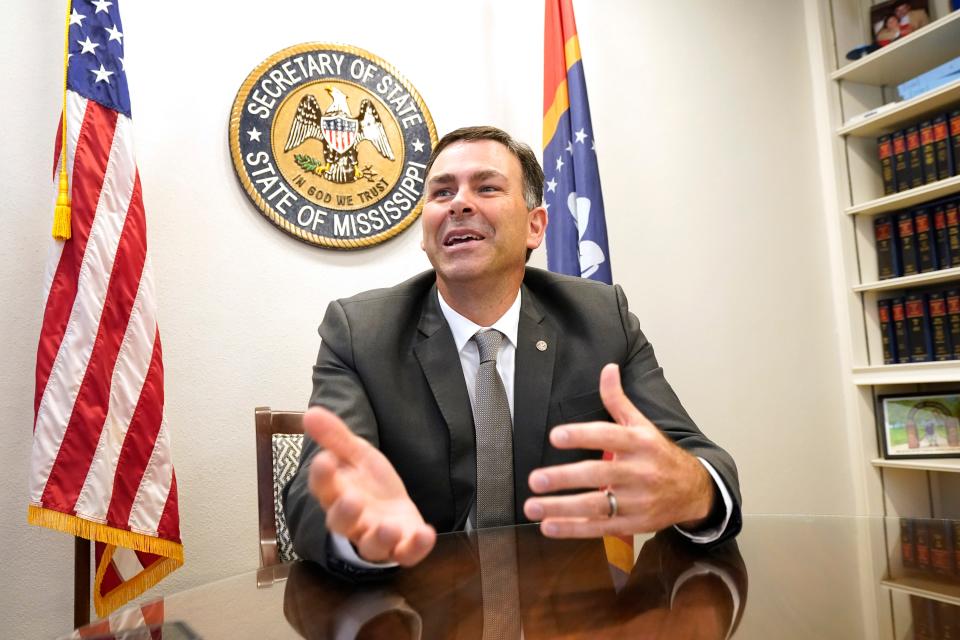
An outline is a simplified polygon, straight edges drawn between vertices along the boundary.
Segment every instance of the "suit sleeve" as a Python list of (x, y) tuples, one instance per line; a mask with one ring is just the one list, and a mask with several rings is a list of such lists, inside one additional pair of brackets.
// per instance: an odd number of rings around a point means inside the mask
[(625, 392), (644, 415), (679, 446), (691, 454), (704, 459), (717, 471), (733, 499), (732, 512), (726, 529), (719, 538), (709, 545), (719, 544), (734, 536), (740, 531), (742, 524), (740, 507), (741, 503), (737, 469), (731, 456), (702, 433), (685, 410), (667, 381), (656, 359), (653, 348), (640, 329), (638, 319), (629, 311), (626, 298), (620, 286), (615, 285), (617, 303), (627, 343), (627, 356), (621, 364), (621, 378)]
[[(323, 406), (340, 416), (355, 433), (378, 447), (378, 429), (376, 419), (353, 358), (352, 339), (348, 317), (340, 301), (334, 301), (329, 305), (319, 330), (322, 341), (313, 371), (313, 387), (309, 406)], [(325, 513), (308, 489), (309, 464), (320, 448), (311, 438), (305, 435), (298, 470), (283, 491), (284, 510), (294, 549), (301, 558), (314, 562), (337, 572), (362, 577), (364, 571), (341, 563), (328, 547), (328, 533), (325, 523)]]

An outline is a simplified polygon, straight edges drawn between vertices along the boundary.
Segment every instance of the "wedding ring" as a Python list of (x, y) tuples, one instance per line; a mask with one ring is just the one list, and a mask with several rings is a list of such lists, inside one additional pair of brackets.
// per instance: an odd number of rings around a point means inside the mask
[(605, 492), (609, 505), (608, 518), (613, 518), (617, 516), (618, 512), (618, 504), (617, 499), (615, 495), (610, 489), (606, 489)]

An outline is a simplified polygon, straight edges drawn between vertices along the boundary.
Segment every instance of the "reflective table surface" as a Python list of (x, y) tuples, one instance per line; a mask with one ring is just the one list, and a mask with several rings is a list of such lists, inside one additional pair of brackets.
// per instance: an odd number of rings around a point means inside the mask
[(960, 637), (960, 521), (806, 516), (747, 516), (737, 541), (704, 551), (671, 531), (637, 537), (632, 561), (621, 539), (553, 540), (542, 537), (536, 525), (441, 535), (433, 552), (422, 564), (380, 580), (358, 584), (346, 582), (306, 563), (297, 563), (253, 571), (119, 611), (66, 637), (157, 638), (142, 626), (166, 623), (162, 638), (526, 638), (729, 638), (826, 639), (837, 638), (928, 639)]

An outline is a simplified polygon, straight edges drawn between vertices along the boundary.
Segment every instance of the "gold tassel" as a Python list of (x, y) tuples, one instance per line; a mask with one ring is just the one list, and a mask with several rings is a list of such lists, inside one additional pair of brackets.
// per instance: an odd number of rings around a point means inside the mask
[(68, 178), (65, 168), (61, 168), (59, 179), (59, 186), (55, 209), (52, 233), (54, 239), (61, 240), (67, 240), (71, 238), (71, 200), (69, 192)]

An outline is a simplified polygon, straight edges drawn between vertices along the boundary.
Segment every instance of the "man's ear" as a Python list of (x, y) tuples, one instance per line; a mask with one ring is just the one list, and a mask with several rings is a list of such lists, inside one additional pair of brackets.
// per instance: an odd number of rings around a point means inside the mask
[(546, 208), (539, 206), (528, 212), (528, 227), (527, 248), (531, 249), (535, 249), (539, 247), (543, 240), (548, 222), (548, 214)]

